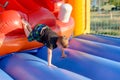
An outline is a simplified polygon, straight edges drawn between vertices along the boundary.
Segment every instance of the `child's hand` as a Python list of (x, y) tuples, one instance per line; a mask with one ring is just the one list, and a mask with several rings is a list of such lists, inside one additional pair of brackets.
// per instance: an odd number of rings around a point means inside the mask
[(64, 58), (66, 58), (68, 56), (63, 52), (61, 57)]

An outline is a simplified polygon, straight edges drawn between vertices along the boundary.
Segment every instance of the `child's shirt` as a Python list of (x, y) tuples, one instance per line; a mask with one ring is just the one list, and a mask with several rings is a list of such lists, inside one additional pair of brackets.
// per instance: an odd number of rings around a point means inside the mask
[[(43, 24), (38, 24), (37, 26), (35, 26), (31, 33), (29, 34), (28, 39), (29, 41), (37, 40), (39, 42), (43, 43), (44, 45), (46, 45), (48, 48), (53, 49), (57, 47), (57, 44), (56, 44), (58, 39), (58, 35), (47, 26)], [(42, 29), (44, 29), (42, 30)], [(42, 32), (41, 32), (42, 31)]]

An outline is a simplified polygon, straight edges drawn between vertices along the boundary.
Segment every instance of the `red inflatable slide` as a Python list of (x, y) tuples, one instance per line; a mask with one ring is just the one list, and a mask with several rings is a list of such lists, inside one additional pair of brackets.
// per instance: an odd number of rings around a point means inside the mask
[(18, 51), (27, 50), (25, 49), (30, 49), (38, 47), (43, 46), (43, 44), (33, 41), (34, 42), (28, 42), (28, 41), (24, 33), (24, 31), (22, 27), (21, 20), (23, 18), (25, 19), (31, 24), (32, 28), (37, 24), (40, 23), (47, 24), (52, 29), (60, 35), (64, 35), (68, 37), (70, 37), (73, 31), (74, 22), (72, 18), (70, 17), (69, 21), (66, 23), (65, 23), (61, 21), (57, 18), (57, 13), (59, 13), (59, 6), (56, 6), (56, 2), (57, 4), (58, 2), (62, 4), (64, 2), (61, 0), (29, 0), (29, 3), (28, 0), (0, 0), (0, 34), (0, 56), (2, 56), (9, 53)]

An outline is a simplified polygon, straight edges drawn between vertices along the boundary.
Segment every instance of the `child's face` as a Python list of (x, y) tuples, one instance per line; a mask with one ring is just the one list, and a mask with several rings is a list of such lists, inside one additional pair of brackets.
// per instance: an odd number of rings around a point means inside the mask
[(60, 38), (58, 41), (57, 47), (58, 46), (60, 48), (67, 48), (69, 44), (69, 38), (65, 37), (66, 36), (62, 36), (58, 38)]
[(69, 44), (69, 39), (65, 37), (64, 37), (62, 41), (62, 44), (63, 48), (67, 48)]
[(68, 40), (69, 39), (65, 40), (65, 42), (63, 46), (65, 48), (67, 48), (69, 44)]

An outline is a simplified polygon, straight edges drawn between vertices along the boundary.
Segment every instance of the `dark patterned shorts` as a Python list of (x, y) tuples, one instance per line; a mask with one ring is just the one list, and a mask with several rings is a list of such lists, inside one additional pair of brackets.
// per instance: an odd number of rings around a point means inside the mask
[(40, 33), (43, 28), (44, 27), (49, 28), (47, 25), (43, 24), (38, 24), (38, 26), (37, 24), (29, 35), (28, 37), (28, 41), (38, 40), (36, 41), (41, 42), (42, 42)]

